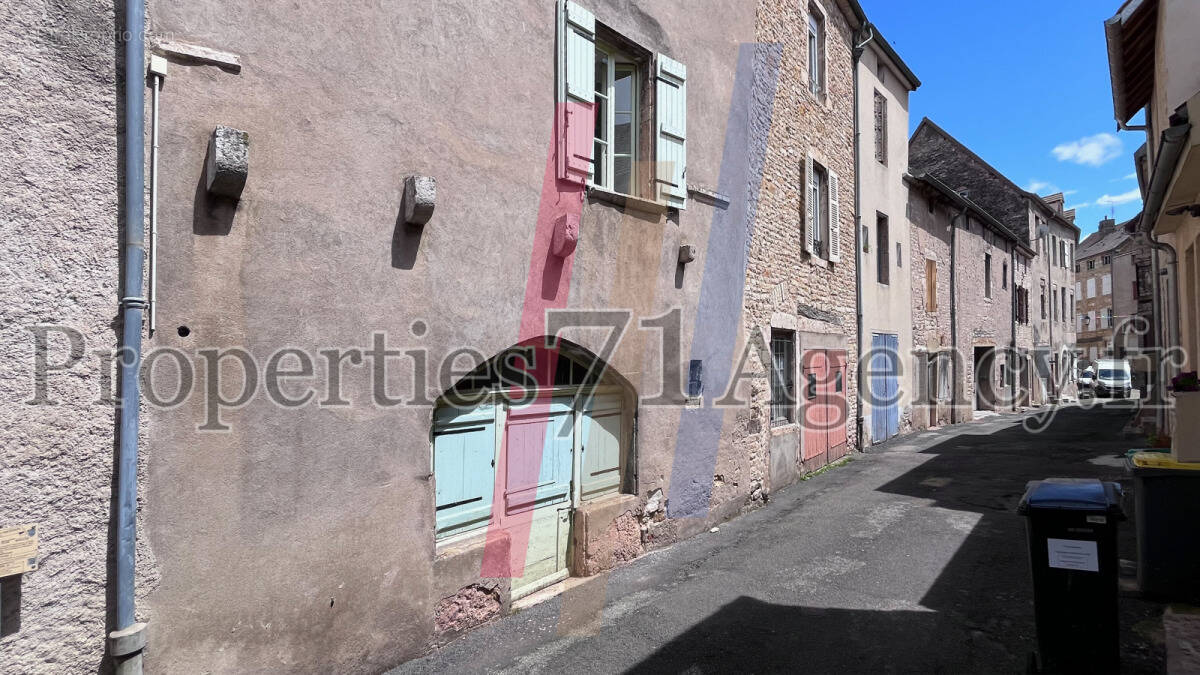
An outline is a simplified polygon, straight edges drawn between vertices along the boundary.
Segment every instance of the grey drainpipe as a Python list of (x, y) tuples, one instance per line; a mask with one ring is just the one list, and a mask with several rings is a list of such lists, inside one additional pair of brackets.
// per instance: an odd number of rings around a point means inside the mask
[[(1178, 291), (1170, 294), (1172, 317), (1165, 317), (1161, 293), (1160, 268), (1158, 252), (1167, 252), (1169, 270), (1168, 281), (1172, 289), (1177, 284), (1177, 252), (1169, 245), (1158, 241), (1150, 230), (1157, 221), (1165, 198), (1166, 191), (1183, 150), (1183, 146), (1191, 131), (1190, 122), (1171, 126), (1163, 131), (1143, 210), (1143, 216), (1138, 229), (1142, 239), (1157, 251), (1152, 257), (1152, 272), (1154, 279), (1152, 286), (1153, 326), (1156, 342), (1165, 339), (1169, 344), (1161, 346), (1169, 348), (1179, 345), (1179, 324)], [(1152, 403), (1161, 403), (1165, 376), (1160, 353), (1156, 366), (1157, 381), (1154, 386)], [(1156, 421), (1161, 432), (1165, 427), (1165, 411), (1162, 405), (1156, 405), (1157, 410)], [(1170, 328), (1170, 337), (1165, 336), (1164, 325)]]
[(1011, 347), (1010, 356), (1006, 358), (1008, 369), (1008, 377), (1012, 379), (1013, 385), (1009, 392), (1012, 410), (1017, 411), (1018, 387), (1018, 382), (1016, 374), (1013, 369), (1016, 361), (1017, 306), (1016, 265), (1016, 256), (1017, 248), (1015, 243), (1010, 243), (1010, 253), (1008, 286), (1010, 293), (1010, 303)]
[(862, 292), (862, 263), (860, 175), (860, 153), (859, 76), (857, 68), (866, 45), (874, 38), (874, 31), (869, 23), (864, 23), (854, 40), (859, 40), (864, 32), (870, 31), (869, 35), (855, 46), (852, 53), (854, 153), (854, 219), (856, 316), (856, 335), (858, 355), (856, 361), (857, 370), (856, 405), (856, 442), (860, 450), (865, 449), (863, 415), (864, 396), (863, 357), (865, 351), (863, 346), (864, 322)]
[(124, 675), (142, 672), (142, 649), (145, 644), (144, 624), (135, 623), (135, 560), (139, 410), (139, 379), (143, 315), (147, 302), (143, 295), (144, 249), (144, 103), (145, 69), (144, 42), (145, 18), (143, 0), (127, 0), (124, 4), (125, 22), (124, 77), (125, 96), (124, 145), (124, 261), (121, 306), (122, 325), (121, 352), (118, 360), (120, 391), (115, 507), (116, 541), (115, 567), (116, 630), (109, 635), (109, 655), (113, 658), (116, 671)]
[(956, 260), (957, 256), (956, 245), (957, 236), (956, 231), (959, 225), (967, 216), (968, 207), (963, 205), (959, 214), (951, 220), (950, 257), (950, 309), (952, 353), (952, 378), (951, 405), (952, 423), (956, 423), (958, 416), (959, 361), (956, 304), (957, 295), (956, 272)]

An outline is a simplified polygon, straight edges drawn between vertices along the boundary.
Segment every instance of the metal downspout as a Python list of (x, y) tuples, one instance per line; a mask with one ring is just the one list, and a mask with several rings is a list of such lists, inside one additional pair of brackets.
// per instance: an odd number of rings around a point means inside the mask
[(1008, 288), (1010, 292), (1010, 303), (1011, 347), (1010, 356), (1006, 358), (1008, 369), (1008, 377), (1012, 379), (1013, 385), (1010, 390), (1011, 409), (1016, 412), (1017, 408), (1019, 383), (1016, 373), (1013, 369), (1017, 359), (1017, 297), (1016, 274), (1016, 245), (1012, 243), (1010, 252)]
[(139, 414), (139, 383), (143, 314), (147, 302), (143, 295), (144, 251), (144, 101), (145, 71), (144, 40), (145, 19), (143, 0), (127, 0), (124, 4), (125, 24), (124, 37), (124, 256), (121, 307), (122, 336), (118, 363), (120, 392), (115, 497), (115, 569), (116, 630), (109, 635), (109, 652), (118, 673), (141, 673), (144, 625), (135, 623), (135, 559)]
[[(1169, 349), (1179, 345), (1179, 313), (1177, 283), (1177, 252), (1169, 245), (1158, 241), (1151, 231), (1158, 220), (1166, 193), (1183, 149), (1183, 145), (1192, 130), (1190, 122), (1171, 126), (1163, 131), (1146, 195), (1142, 219), (1138, 226), (1138, 230), (1143, 240), (1156, 250), (1152, 257), (1152, 273), (1154, 280), (1152, 287), (1153, 327), (1156, 344)], [(1162, 404), (1165, 379), (1162, 355), (1164, 350), (1160, 348), (1155, 366), (1157, 381), (1153, 389), (1152, 403), (1156, 404), (1156, 422), (1161, 433), (1166, 427), (1166, 412)], [(1171, 296), (1172, 317), (1164, 316), (1164, 304), (1161, 287), (1161, 269), (1158, 252), (1168, 253), (1170, 270), (1168, 277), (1169, 288), (1177, 289)]]
[(857, 44), (852, 52), (854, 155), (854, 222), (856, 317), (857, 360), (856, 415), (856, 442), (860, 450), (865, 449), (864, 436), (864, 356), (863, 336), (864, 326), (862, 283), (861, 199), (860, 161), (861, 141), (860, 117), (859, 106), (860, 102), (858, 66), (864, 49), (869, 42), (874, 39), (874, 30), (867, 22), (854, 37), (857, 41), (864, 31), (870, 30), (870, 35)]
[(960, 222), (966, 218), (968, 207), (963, 205), (958, 216), (952, 219), (951, 223), (950, 254), (950, 308), (952, 355), (952, 370), (951, 405), (952, 423), (962, 422), (959, 418), (959, 361), (961, 357), (958, 350), (957, 316), (956, 309), (957, 302), (956, 265), (957, 252), (956, 247), (957, 235), (956, 231)]

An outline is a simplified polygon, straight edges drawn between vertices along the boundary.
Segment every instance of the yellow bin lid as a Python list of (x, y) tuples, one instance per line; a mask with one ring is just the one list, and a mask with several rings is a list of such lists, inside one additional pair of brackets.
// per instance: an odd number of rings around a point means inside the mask
[(1200, 463), (1184, 462), (1175, 461), (1170, 454), (1157, 452), (1139, 452), (1132, 455), (1130, 461), (1135, 468), (1144, 469), (1159, 469), (1200, 471)]

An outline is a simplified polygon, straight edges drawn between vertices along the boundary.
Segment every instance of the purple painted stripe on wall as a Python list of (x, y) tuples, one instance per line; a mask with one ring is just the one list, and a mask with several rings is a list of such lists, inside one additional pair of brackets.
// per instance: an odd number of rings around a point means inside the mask
[(713, 407), (713, 402), (722, 397), (730, 379), (740, 323), (749, 247), (753, 230), (782, 52), (779, 43), (749, 43), (740, 45), (717, 189), (731, 198), (727, 209), (716, 208), (707, 244), (707, 251), (690, 359), (704, 361), (704, 405), (698, 409), (685, 409), (681, 413), (668, 497), (669, 517), (705, 517), (708, 512), (725, 409)]

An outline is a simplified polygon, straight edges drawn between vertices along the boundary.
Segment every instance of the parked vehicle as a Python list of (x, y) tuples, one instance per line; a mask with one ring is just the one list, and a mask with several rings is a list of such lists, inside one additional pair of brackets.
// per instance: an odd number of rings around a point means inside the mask
[(1093, 389), (1095, 382), (1095, 369), (1090, 365), (1080, 373), (1078, 380), (1078, 387), (1080, 395), (1092, 395)]
[(1096, 376), (1093, 390), (1096, 396), (1105, 397), (1129, 397), (1131, 390), (1131, 368), (1128, 360), (1101, 359), (1096, 362)]

